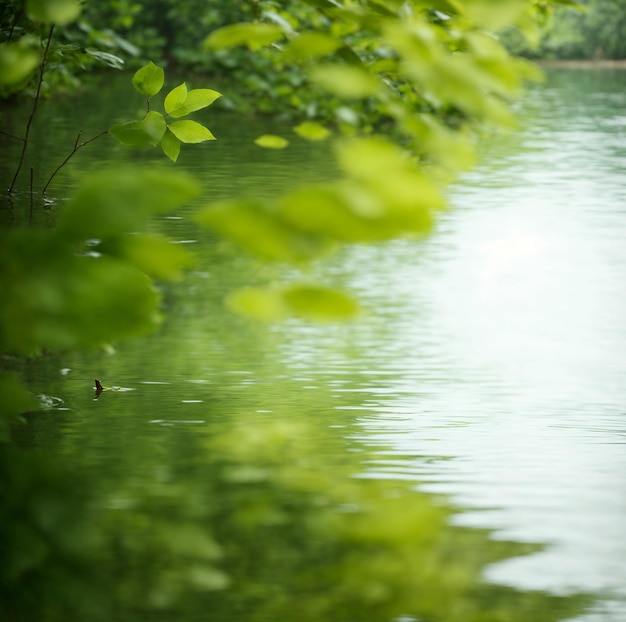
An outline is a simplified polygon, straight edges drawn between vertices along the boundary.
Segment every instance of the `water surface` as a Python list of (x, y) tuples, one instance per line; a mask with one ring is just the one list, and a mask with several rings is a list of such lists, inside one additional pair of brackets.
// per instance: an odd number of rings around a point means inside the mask
[[(525, 126), (519, 134), (491, 140), (482, 165), (450, 189), (451, 209), (428, 240), (348, 249), (311, 275), (355, 291), (368, 311), (358, 322), (339, 326), (314, 326), (296, 320), (271, 326), (253, 324), (229, 313), (220, 303), (225, 293), (239, 285), (295, 278), (292, 269), (258, 263), (196, 228), (189, 217), (191, 208), (154, 225), (198, 252), (201, 261), (182, 283), (164, 286), (165, 323), (156, 335), (120, 345), (113, 354), (83, 353), (54, 357), (32, 371), (32, 389), (64, 400), (51, 417), (37, 418), (32, 431), (37, 443), (63, 453), (81, 470), (107, 473), (112, 482), (122, 482), (125, 495), (111, 493), (121, 509), (132, 503), (133, 490), (174, 482), (200, 484), (217, 466), (206, 455), (223, 433), (239, 434), (252, 456), (247, 464), (229, 443), (226, 474), (210, 480), (234, 508), (240, 484), (284, 484), (284, 466), (298, 463), (285, 447), (285, 462), (262, 468), (253, 451), (264, 452), (249, 431), (270, 429), (291, 439), (300, 460), (324, 474), (319, 465), (348, 464), (347, 473), (380, 482), (401, 482), (408, 500), (410, 488), (431, 494), (418, 499), (431, 508), (453, 504), (452, 524), (477, 528), (480, 544), (465, 538), (466, 551), (484, 548), (486, 558), (505, 558), (545, 544), (545, 549), (483, 567), (488, 580), (516, 589), (563, 594), (595, 592), (600, 600), (579, 622), (619, 622), (626, 618), (626, 328), (626, 184), (626, 72), (553, 70), (546, 84), (533, 88), (519, 112)], [(197, 174), (211, 200), (244, 191), (270, 197), (301, 182), (333, 174), (326, 147), (301, 141), (287, 129), (261, 121), (242, 124), (230, 117), (210, 113), (205, 120), (220, 140), (183, 153), (179, 165)], [(56, 210), (84, 172), (106, 160), (148, 164), (156, 158), (149, 154), (130, 154), (105, 141), (77, 157), (55, 184)], [(35, 132), (45, 154), (56, 155), (77, 119), (50, 104)], [(290, 149), (278, 152), (257, 149), (252, 139), (271, 130), (293, 139)], [(309, 509), (291, 519), (292, 546), (285, 548), (271, 538), (261, 557), (303, 546), (294, 533), (312, 514)], [(79, 107), (93, 131), (108, 124), (105, 103), (90, 112), (84, 101)], [(93, 397), (92, 378), (134, 390)], [(499, 541), (522, 543), (500, 555), (485, 552)], [(27, 221), (28, 209), (3, 212), (5, 220)], [(271, 521), (272, 508), (265, 507), (252, 521)], [(223, 516), (216, 529), (228, 542)], [(206, 581), (221, 591), (219, 574)], [(527, 613), (534, 620), (545, 603)], [(266, 619), (247, 611), (242, 619)], [(285, 593), (291, 599), (303, 597), (297, 590)], [(234, 609), (223, 603), (225, 620)], [(310, 611), (325, 610), (316, 600)]]

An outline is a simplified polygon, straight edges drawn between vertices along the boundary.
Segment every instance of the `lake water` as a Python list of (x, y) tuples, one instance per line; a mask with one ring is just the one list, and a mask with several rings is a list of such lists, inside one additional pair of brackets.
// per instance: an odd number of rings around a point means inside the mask
[[(595, 594), (595, 601), (581, 614), (548, 614), (548, 600), (528, 609), (528, 619), (622, 622), (626, 617), (626, 110), (626, 71), (550, 70), (546, 84), (532, 88), (519, 111), (524, 129), (513, 136), (495, 137), (485, 149), (483, 163), (449, 190), (451, 209), (428, 240), (347, 249), (309, 275), (354, 291), (368, 312), (353, 324), (319, 326), (297, 321), (262, 326), (232, 315), (221, 303), (224, 294), (240, 285), (294, 279), (294, 270), (246, 258), (193, 225), (188, 209), (154, 225), (197, 252), (201, 261), (182, 283), (164, 286), (165, 323), (156, 334), (120, 345), (114, 353), (76, 353), (52, 357), (26, 370), (32, 391), (63, 400), (31, 422), (32, 442), (53, 451), (78, 470), (100, 476), (108, 507), (122, 511), (148, 490), (153, 494), (141, 519), (161, 525), (163, 508), (153, 500), (168, 489), (179, 511), (166, 529), (194, 529), (201, 513), (189, 499), (211, 480), (210, 491), (227, 509), (211, 514), (212, 528), (226, 552), (226, 574), (237, 578), (235, 584), (246, 604), (227, 600), (219, 573), (204, 577), (225, 619), (265, 620), (303, 605), (302, 620), (337, 610), (336, 575), (323, 606), (311, 588), (287, 588), (289, 574), (333, 564), (333, 550), (311, 526), (321, 500), (330, 495), (340, 515), (351, 502), (328, 489), (344, 479), (377, 489), (380, 529), (401, 530), (385, 512), (400, 514), (415, 501), (451, 512), (445, 529), (462, 535), (458, 558), (475, 549), (486, 558), (473, 570), (493, 584), (513, 587), (510, 593)], [(246, 191), (269, 197), (301, 182), (333, 174), (326, 148), (293, 139), (289, 150), (262, 151), (251, 141), (268, 130), (289, 135), (289, 129), (209, 113), (205, 120), (220, 140), (182, 154), (180, 166), (199, 175), (209, 199)], [(61, 141), (74, 142), (69, 130), (84, 122), (86, 135), (108, 125), (106, 95), (92, 109), (88, 93), (71, 111), (64, 102), (48, 103), (36, 132), (43, 164)], [(146, 164), (152, 156), (130, 154), (105, 141), (87, 147), (58, 179), (51, 193), (59, 206), (85, 170), (96, 168), (103, 159)], [(257, 504), (248, 517), (256, 532), (235, 529), (242, 483)], [(134, 390), (93, 395), (93, 377)], [(4, 210), (3, 220), (26, 221), (28, 212)], [(461, 620), (442, 606), (432, 620)], [(180, 620), (202, 619), (197, 610), (179, 609)], [(262, 570), (235, 570), (251, 566), (255, 555), (264, 560)], [(321, 548), (309, 551), (311, 532), (321, 538)], [(304, 506), (284, 518), (295, 497)], [(487, 552), (501, 542), (508, 547), (502, 555)], [(361, 576), (363, 595), (376, 590)], [(445, 577), (446, 564), (433, 565)]]

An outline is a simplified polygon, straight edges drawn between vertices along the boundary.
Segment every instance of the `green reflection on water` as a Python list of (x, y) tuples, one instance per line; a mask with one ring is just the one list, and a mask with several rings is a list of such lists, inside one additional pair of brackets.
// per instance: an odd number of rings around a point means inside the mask
[[(64, 581), (80, 596), (98, 604), (94, 617), (114, 615), (116, 620), (351, 620), (390, 620), (406, 614), (418, 620), (475, 621), (561, 620), (580, 609), (581, 598), (562, 598), (485, 584), (480, 575), (486, 563), (537, 550), (538, 546), (492, 540), (487, 531), (449, 526), (448, 519), (454, 510), (441, 499), (412, 490), (406, 482), (359, 477), (368, 456), (350, 436), (350, 421), (340, 433), (329, 427), (328, 405), (314, 399), (292, 412), (293, 402), (273, 413), (250, 412), (243, 404), (205, 399), (183, 420), (180, 413), (169, 419), (149, 419), (157, 412), (167, 412), (167, 385), (146, 385), (131, 393), (103, 393), (96, 402), (64, 416), (60, 422), (41, 414), (31, 423), (45, 438), (46, 430), (66, 425), (65, 434), (55, 440), (69, 496), (54, 477), (35, 501), (54, 520), (67, 520), (75, 547), (90, 546), (89, 581), (69, 570)], [(46, 591), (40, 605), (56, 620), (68, 612)], [(50, 494), (62, 500), (60, 517), (50, 505)], [(52, 559), (44, 584), (58, 571), (59, 560)], [(85, 506), (84, 488), (90, 489), (91, 505)], [(282, 391), (298, 390), (285, 382)]]
[[(21, 588), (2, 594), (1, 618), (17, 622), (70, 619), (130, 621), (169, 620), (254, 621), (284, 620), (381, 621), (410, 615), (410, 620), (452, 622), (557, 622), (582, 610), (581, 597), (564, 598), (485, 584), (480, 576), (487, 563), (538, 550), (539, 546), (494, 540), (487, 531), (451, 526), (448, 520), (455, 510), (441, 498), (417, 492), (407, 482), (364, 478), (368, 455), (354, 438), (359, 421), (348, 411), (339, 411), (328, 387), (314, 377), (295, 380), (280, 357), (282, 336), (271, 328), (252, 325), (227, 313), (220, 303), (226, 290), (280, 277), (282, 270), (236, 255), (199, 230), (183, 214), (180, 220), (156, 220), (154, 227), (182, 241), (197, 240), (198, 268), (184, 283), (164, 289), (167, 320), (157, 335), (121, 346), (115, 355), (73, 353), (27, 365), (23, 372), (34, 392), (63, 398), (62, 408), (34, 413), (16, 432), (23, 445), (39, 451), (3, 453), (13, 479), (3, 483), (2, 523), (16, 527), (5, 532), (2, 550), (17, 549), (21, 554), (3, 565), (3, 572)], [(248, 138), (260, 134), (258, 126), (234, 129), (214, 151), (207, 150), (190, 166), (215, 198), (246, 187), (268, 197), (285, 187), (329, 172), (322, 146), (312, 154), (308, 146), (271, 154), (257, 149)], [(117, 147), (108, 144), (68, 169), (66, 189), (99, 158), (119, 159)], [(105, 392), (94, 401), (93, 378), (134, 389), (128, 392)], [(129, 165), (146, 157), (126, 154)], [(358, 360), (342, 379), (358, 372)], [(60, 132), (66, 132), (69, 121), (61, 119)], [(37, 157), (49, 157), (44, 147)]]

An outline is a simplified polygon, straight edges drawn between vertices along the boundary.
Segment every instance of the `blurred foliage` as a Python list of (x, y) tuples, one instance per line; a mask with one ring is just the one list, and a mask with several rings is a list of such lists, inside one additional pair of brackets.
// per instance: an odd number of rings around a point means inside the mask
[[(97, 28), (81, 17), (81, 3), (75, 0), (8, 0), (0, 5), (0, 70), (0, 100), (22, 91), (34, 96), (36, 89), (36, 78), (33, 71), (39, 63), (52, 25), (56, 31), (51, 39), (47, 65), (41, 91), (44, 96), (61, 91), (73, 91), (81, 85), (81, 77), (100, 67), (120, 69), (124, 66), (124, 57), (132, 57), (138, 54), (138, 49), (111, 28)], [(95, 19), (96, 24), (105, 23)], [(10, 71), (3, 70), (10, 65)]]
[[(401, 492), (397, 484), (353, 479), (357, 464), (320, 463), (308, 429), (279, 421), (248, 421), (243, 428), (225, 429), (203, 441), (211, 475), (202, 486), (185, 482), (184, 473), (160, 475), (163, 465), (143, 455), (137, 470), (154, 469), (154, 478), (75, 473), (61, 456), (20, 447), (21, 414), (36, 408), (15, 377), (3, 373), (0, 383), (0, 545), (4, 554), (0, 580), (0, 616), (10, 621), (85, 619), (175, 619), (186, 613), (210, 610), (212, 619), (264, 620), (297, 615), (299, 620), (391, 620), (405, 614), (444, 622), (555, 621), (578, 610), (580, 602), (483, 585), (479, 571), (490, 561), (533, 549), (492, 542), (482, 532), (445, 528), (450, 509), (434, 506), (426, 496)], [(507, 52), (497, 35), (514, 25), (532, 36), (535, 14), (547, 4), (522, 0), (418, 1), (377, 0), (234, 3), (162, 0), (148, 3), (119, 0), (81, 5), (73, 0), (3, 2), (0, 56), (3, 95), (36, 89), (37, 94), (77, 85), (78, 74), (99, 64), (120, 67), (120, 50), (133, 55), (140, 48), (172, 64), (227, 73), (239, 92), (229, 103), (263, 112), (289, 111), (300, 137), (320, 141), (338, 132), (334, 150), (341, 174), (334, 181), (303, 187), (267, 202), (256, 197), (237, 197), (201, 208), (196, 220), (262, 258), (306, 265), (346, 243), (372, 242), (426, 234), (443, 205), (442, 185), (472, 163), (474, 139), (484, 128), (514, 124), (507, 105), (536, 70)], [(98, 346), (151, 329), (159, 322), (159, 294), (151, 278), (175, 280), (193, 259), (165, 237), (147, 230), (151, 216), (176, 208), (199, 194), (195, 180), (172, 171), (135, 168), (100, 172), (84, 181), (59, 210), (54, 229), (14, 227), (0, 233), (0, 351), (3, 368), (19, 367), (16, 361), (48, 352)], [(212, 139), (206, 127), (181, 117), (209, 105), (220, 94), (181, 83), (164, 97), (165, 115), (149, 109), (143, 120), (117, 125), (110, 131), (121, 143), (159, 145), (175, 161), (181, 144)], [(359, 308), (345, 293), (305, 282), (264, 290), (247, 288), (231, 295), (230, 305), (256, 317), (348, 318)], [(164, 85), (163, 69), (143, 62), (132, 83), (149, 101)], [(265, 134), (258, 142), (268, 148), (287, 147), (280, 137)]]
[(531, 46), (516, 33), (510, 33), (506, 41), (513, 51), (533, 58), (544, 59), (592, 59), (596, 60), (609, 59), (626, 59), (626, 4), (620, 0), (579, 0), (573, 7), (566, 6), (554, 15), (547, 15), (542, 30), (541, 41)]

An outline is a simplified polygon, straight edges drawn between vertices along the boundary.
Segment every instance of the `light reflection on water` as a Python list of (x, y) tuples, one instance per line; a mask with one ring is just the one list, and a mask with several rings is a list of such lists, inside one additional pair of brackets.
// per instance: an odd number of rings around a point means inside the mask
[[(456, 209), (445, 217), (436, 236), (422, 244), (399, 243), (383, 248), (356, 249), (333, 272), (350, 282), (375, 313), (344, 334), (358, 352), (350, 386), (335, 385), (338, 398), (346, 391), (360, 394), (362, 404), (347, 407), (362, 415), (362, 441), (380, 448), (381, 459), (371, 464), (370, 476), (414, 478), (424, 490), (449, 494), (461, 505), (473, 509), (457, 517), (462, 524), (497, 528), (497, 537), (549, 543), (548, 551), (498, 564), (487, 571), (490, 579), (523, 587), (561, 591), (588, 589), (612, 592), (615, 598), (584, 619), (616, 622), (626, 619), (626, 297), (626, 183), (626, 92), (624, 72), (576, 89), (570, 75), (553, 74), (553, 82), (534, 91), (527, 105), (529, 124), (522, 134), (494, 146), (484, 165), (457, 184), (450, 197)], [(294, 361), (317, 358), (320, 375), (336, 381), (347, 362), (336, 345), (342, 336), (309, 328), (298, 334), (298, 345), (290, 349)]]

